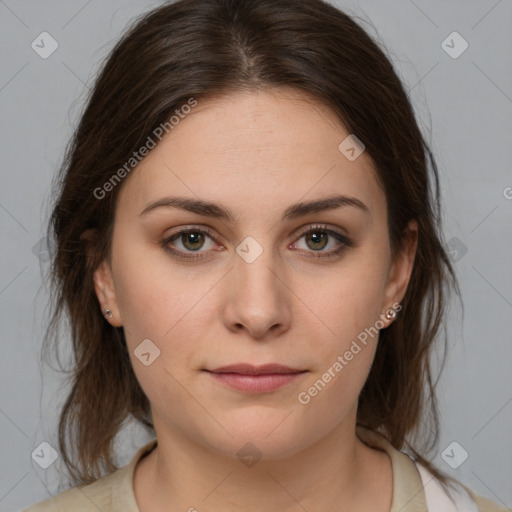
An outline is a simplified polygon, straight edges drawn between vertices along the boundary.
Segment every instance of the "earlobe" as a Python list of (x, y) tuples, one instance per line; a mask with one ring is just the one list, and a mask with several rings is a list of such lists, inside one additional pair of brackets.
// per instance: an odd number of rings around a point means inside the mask
[(119, 311), (117, 297), (110, 265), (107, 260), (103, 260), (93, 273), (93, 279), (95, 292), (100, 304), (100, 309), (99, 314), (102, 314), (110, 324), (116, 327), (120, 327), (122, 324)]

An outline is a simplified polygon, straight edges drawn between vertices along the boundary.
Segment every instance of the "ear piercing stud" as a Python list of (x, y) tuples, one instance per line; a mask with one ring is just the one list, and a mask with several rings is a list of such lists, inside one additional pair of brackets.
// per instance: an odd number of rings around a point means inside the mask
[(107, 309), (104, 310), (104, 316), (110, 318), (112, 318), (112, 314), (111, 310), (107, 308)]
[(392, 320), (395, 319), (397, 314), (395, 309), (391, 308), (386, 311), (385, 315), (388, 320)]

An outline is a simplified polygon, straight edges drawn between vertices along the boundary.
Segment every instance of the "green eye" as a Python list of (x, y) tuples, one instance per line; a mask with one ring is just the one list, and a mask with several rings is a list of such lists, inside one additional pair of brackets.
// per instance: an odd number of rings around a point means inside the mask
[(198, 231), (189, 231), (185, 232), (182, 232), (177, 235), (181, 236), (180, 243), (187, 249), (192, 251), (196, 251), (202, 247), (204, 243), (205, 239), (205, 233)]
[(305, 235), (307, 243), (310, 241), (316, 246), (312, 247), (308, 244), (309, 247), (314, 250), (319, 250), (323, 249), (327, 246), (329, 239), (329, 235), (323, 231), (320, 235), (318, 231), (311, 231), (306, 235)]
[[(201, 251), (205, 246), (206, 242), (210, 241), (211, 245), (215, 246), (211, 231), (207, 229), (202, 229), (190, 227), (179, 231), (163, 240), (161, 244), (164, 249), (171, 254), (179, 258), (192, 260), (203, 258), (203, 253), (208, 251)], [(181, 244), (182, 247), (175, 248), (176, 243)]]
[[(329, 257), (338, 255), (346, 249), (355, 245), (351, 240), (344, 235), (338, 232), (321, 225), (310, 227), (300, 235), (299, 240), (303, 238), (305, 239), (306, 247), (306, 252), (318, 253), (316, 254), (312, 254), (313, 257)], [(323, 250), (328, 246), (332, 239), (335, 247), (332, 249), (327, 251)], [(293, 244), (297, 249), (298, 241)]]

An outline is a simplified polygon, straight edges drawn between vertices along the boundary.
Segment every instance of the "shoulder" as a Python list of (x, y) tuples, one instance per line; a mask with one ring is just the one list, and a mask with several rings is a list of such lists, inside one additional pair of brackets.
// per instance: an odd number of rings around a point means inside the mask
[(394, 448), (386, 438), (378, 432), (358, 426), (357, 431), (358, 437), (371, 447), (385, 451), (391, 459), (393, 474), (393, 500), (391, 512), (441, 511), (446, 512), (452, 511), (485, 512), (511, 512), (509, 509), (475, 493), (458, 481), (456, 487), (450, 489), (441, 482), (425, 467), (411, 459), (407, 454)]
[(133, 478), (135, 467), (141, 458), (156, 446), (156, 440), (154, 439), (139, 449), (129, 464), (108, 475), (102, 477), (90, 484), (78, 486), (63, 492), (47, 500), (37, 503), (22, 511), (23, 512), (99, 512), (139, 512), (136, 502), (133, 487)]
[(22, 512), (66, 512), (72, 510), (78, 512), (98, 512), (99, 509), (103, 512), (110, 512), (112, 509), (112, 491), (116, 482), (123, 478), (124, 468), (99, 479), (91, 484), (78, 486), (63, 492), (53, 497), (41, 502), (34, 504)]
[(445, 485), (438, 479), (425, 467), (418, 463), (414, 463), (419, 474), (423, 484), (423, 488), (429, 510), (438, 510), (458, 512), (506, 512), (509, 510), (486, 498), (475, 493), (469, 488), (460, 482), (456, 480), (450, 485)]

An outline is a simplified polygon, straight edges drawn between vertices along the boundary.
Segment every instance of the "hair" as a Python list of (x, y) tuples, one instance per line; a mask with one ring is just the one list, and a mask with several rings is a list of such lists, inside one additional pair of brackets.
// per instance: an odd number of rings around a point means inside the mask
[[(133, 372), (122, 329), (111, 326), (102, 316), (93, 285), (93, 271), (109, 256), (116, 200), (123, 183), (112, 187), (106, 198), (98, 199), (94, 191), (103, 186), (174, 112), (193, 98), (199, 101), (243, 91), (258, 91), (287, 86), (330, 108), (348, 130), (363, 142), (387, 199), (389, 237), (393, 255), (403, 247), (405, 229), (412, 218), (418, 222), (418, 244), (415, 262), (400, 314), (388, 328), (382, 330), (373, 364), (359, 398), (357, 423), (385, 436), (396, 449), (406, 449), (445, 483), (447, 478), (425, 456), (439, 440), (439, 419), (431, 357), (452, 287), (460, 294), (457, 279), (442, 240), (439, 178), (435, 159), (418, 126), (409, 98), (384, 49), (351, 17), (323, 0), (181, 0), (161, 6), (137, 18), (110, 52), (96, 78), (77, 127), (67, 147), (58, 179), (58, 192), (47, 233), (54, 246), (51, 269), (52, 315), (44, 346), (57, 339), (58, 324), (66, 317), (72, 342), (71, 389), (61, 411), (58, 431), (60, 452), (73, 484), (89, 483), (117, 469), (114, 459), (114, 441), (128, 419), (134, 418), (152, 432), (150, 405)], [(443, 362), (446, 355), (446, 327)]]

